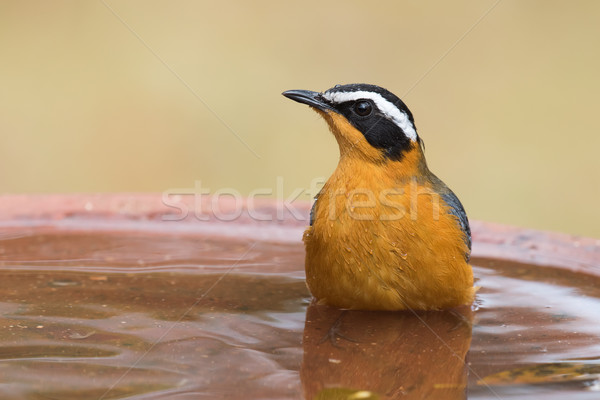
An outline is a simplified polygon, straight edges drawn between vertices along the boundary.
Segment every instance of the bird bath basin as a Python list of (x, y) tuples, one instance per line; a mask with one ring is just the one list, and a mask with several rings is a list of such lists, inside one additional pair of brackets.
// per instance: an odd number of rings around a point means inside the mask
[[(0, 398), (5, 399), (199, 399), (377, 399), (539, 399), (596, 399), (600, 397), (600, 252), (599, 241), (473, 222), (474, 249), (472, 262), (479, 291), (474, 309), (426, 313), (344, 312), (313, 304), (304, 283), (304, 250), (300, 239), (306, 221), (300, 221), (268, 201), (252, 205), (273, 220), (255, 221), (243, 211), (234, 221), (221, 221), (191, 212), (187, 218), (177, 218), (178, 209), (162, 204), (160, 196), (146, 195), (49, 196), (7, 196), (0, 198)], [(310, 205), (302, 203), (295, 207), (307, 217)], [(182, 198), (178, 200), (193, 210), (193, 200)], [(222, 201), (221, 212), (234, 206)]]

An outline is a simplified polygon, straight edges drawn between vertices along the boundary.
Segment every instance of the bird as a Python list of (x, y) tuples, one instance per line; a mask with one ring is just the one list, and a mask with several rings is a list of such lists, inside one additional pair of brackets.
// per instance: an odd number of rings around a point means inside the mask
[(324, 118), (339, 146), (339, 164), (315, 198), (310, 214), (310, 225), (304, 232), (306, 284), (317, 303), (348, 310), (444, 310), (472, 304), (478, 288), (474, 287), (472, 267), (469, 263), (471, 250), (471, 232), (466, 212), (458, 198), (447, 185), (429, 170), (424, 155), (424, 142), (417, 133), (413, 115), (404, 102), (390, 91), (372, 84), (345, 84), (335, 86), (323, 92), (304, 90), (291, 90), (281, 93), (287, 98), (309, 106)]

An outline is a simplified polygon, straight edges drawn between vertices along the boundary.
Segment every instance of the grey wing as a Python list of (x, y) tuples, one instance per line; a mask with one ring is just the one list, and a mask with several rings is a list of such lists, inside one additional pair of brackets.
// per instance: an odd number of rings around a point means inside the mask
[[(443, 200), (449, 207), (449, 212), (453, 215), (457, 217), (460, 224), (461, 229), (465, 235), (465, 242), (467, 245), (470, 253), (471, 247), (471, 233), (468, 219), (464, 208), (459, 200), (455, 194), (449, 189), (446, 193), (442, 194), (441, 196)], [(466, 254), (466, 258), (468, 262), (470, 254)]]
[(318, 194), (317, 192), (317, 195), (315, 195), (313, 204), (312, 205), (310, 212), (310, 226), (313, 226), (314, 221), (314, 217), (315, 209), (318, 199), (318, 198), (320, 194), (320, 190)]

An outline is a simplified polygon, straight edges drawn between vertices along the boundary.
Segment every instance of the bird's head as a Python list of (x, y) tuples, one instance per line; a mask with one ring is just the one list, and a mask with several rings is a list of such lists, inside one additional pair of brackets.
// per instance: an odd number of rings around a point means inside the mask
[(408, 108), (397, 96), (385, 89), (375, 85), (363, 84), (338, 85), (321, 93), (307, 90), (292, 90), (284, 92), (283, 95), (293, 100), (310, 106), (323, 116), (337, 140), (340, 148), (341, 156), (357, 156), (374, 162), (395, 161), (401, 161), (408, 152), (415, 149), (420, 153), (421, 140), (417, 134), (412, 114)]

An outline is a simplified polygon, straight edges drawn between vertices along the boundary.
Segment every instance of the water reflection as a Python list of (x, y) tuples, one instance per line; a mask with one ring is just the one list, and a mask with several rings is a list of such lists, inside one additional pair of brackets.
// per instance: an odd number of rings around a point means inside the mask
[(450, 311), (414, 313), (408, 312), (388, 312), (342, 311), (312, 302), (307, 311), (303, 340), (304, 355), (301, 370), (301, 376), (305, 398), (348, 398), (348, 390), (363, 392), (359, 395), (383, 399), (466, 399), (467, 373), (465, 360), (471, 340), (472, 312), (468, 306)]

